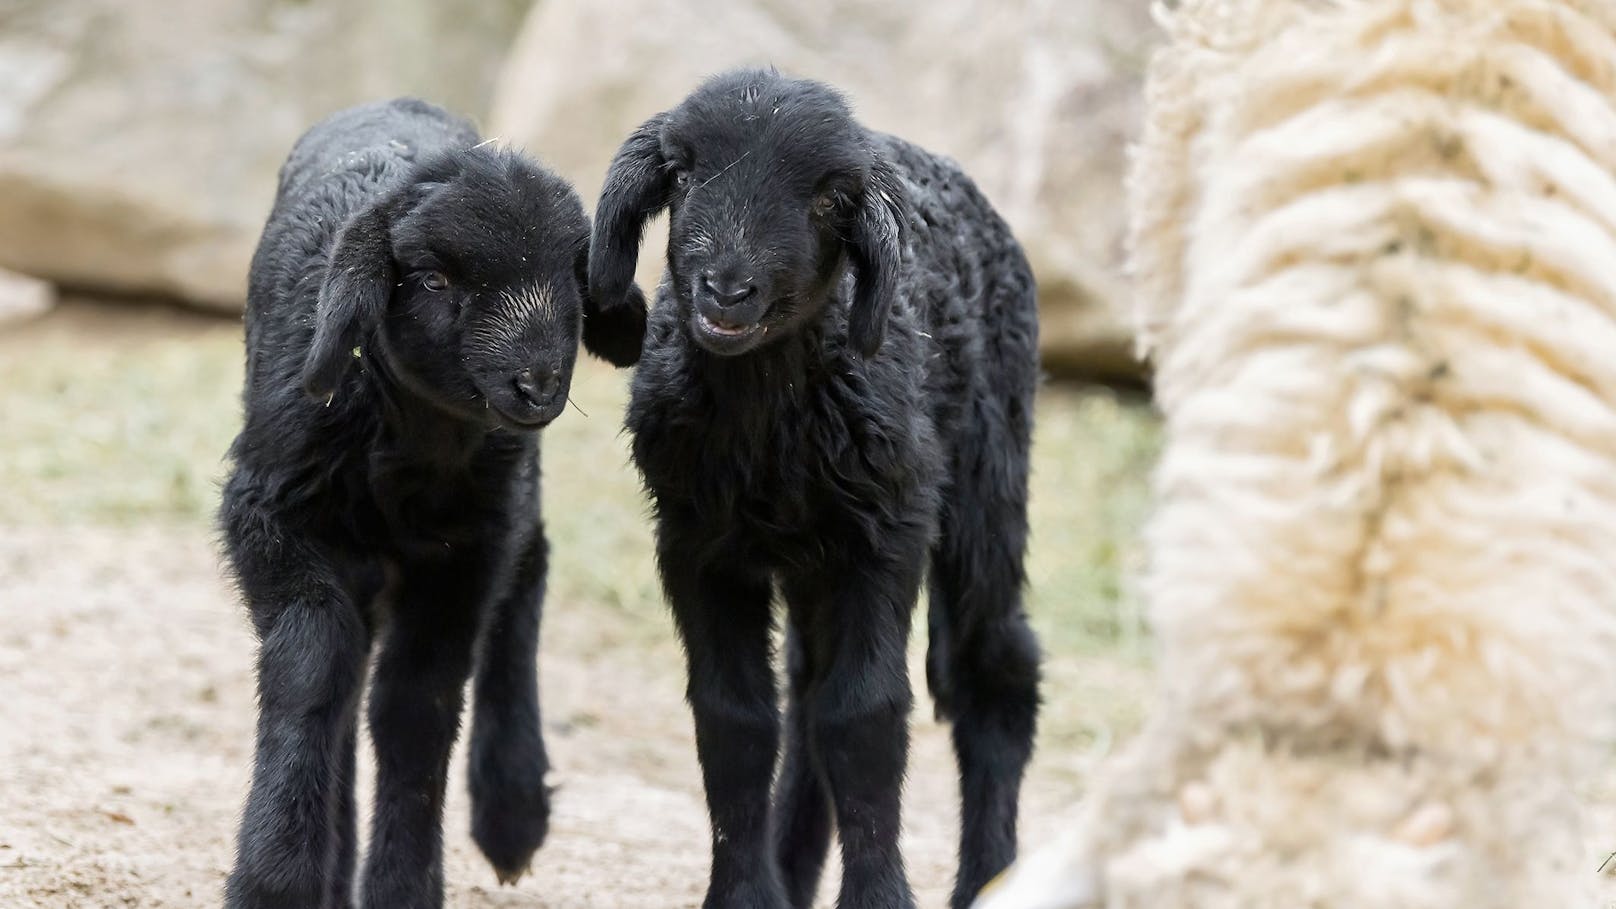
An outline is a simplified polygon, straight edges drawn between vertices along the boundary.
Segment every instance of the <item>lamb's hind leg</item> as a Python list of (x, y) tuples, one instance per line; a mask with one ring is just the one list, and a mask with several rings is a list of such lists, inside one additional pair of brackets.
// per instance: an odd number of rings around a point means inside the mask
[(1025, 456), (1007, 470), (989, 470), (985, 464), (963, 462), (942, 521), (942, 535), (933, 549), (930, 605), (933, 634), (928, 676), (942, 716), (950, 718), (961, 783), (962, 819), (959, 869), (951, 902), (953, 909), (968, 908), (983, 886), (1012, 862), (1016, 855), (1018, 798), (1024, 769), (1032, 753), (1039, 701), (1039, 650), (1022, 608), (1023, 556), (1027, 536)]
[(260, 640), (257, 670), (259, 713), (252, 780), (238, 838), (236, 861), (225, 888), (225, 904), (232, 909), (251, 909), (323, 907), (334, 901), (345, 845), (341, 840), (341, 810), (351, 782), (342, 771), (353, 747), (347, 733), (353, 722), (368, 644), (364, 622), (320, 552), (262, 515), (243, 508), (227, 514), (224, 528), (238, 579)]
[(485, 622), (475, 680), (469, 771), (473, 837), (503, 883), (514, 883), (527, 869), (532, 857), (547, 835), (550, 810), (550, 790), (545, 781), (549, 765), (542, 733), (537, 674), (537, 654), (547, 563), (548, 547), (541, 528), (536, 528), (518, 563), (514, 583)]

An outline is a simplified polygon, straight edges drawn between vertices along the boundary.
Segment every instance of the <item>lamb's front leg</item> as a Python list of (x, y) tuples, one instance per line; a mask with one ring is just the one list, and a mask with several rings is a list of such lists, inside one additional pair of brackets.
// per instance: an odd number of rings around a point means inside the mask
[(259, 637), (257, 680), (259, 710), (252, 781), (238, 837), (235, 866), (226, 884), (225, 904), (232, 909), (300, 909), (347, 904), (336, 891), (349, 844), (342, 842), (339, 828), (347, 781), (341, 774), (363, 672), (368, 645), (366, 626), (324, 557), (314, 547), (261, 515), (228, 515), (225, 528), (236, 573)]
[(666, 542), (681, 535), (662, 530), (659, 557), (666, 589), (687, 655), (688, 673), (687, 699), (691, 705), (711, 824), (712, 858), (710, 881), (703, 909), (787, 909), (788, 904), (770, 844), (770, 794), (779, 742), (779, 721), (770, 644), (770, 585), (766, 580), (704, 567), (688, 554), (674, 551)]
[(376, 788), (371, 837), (365, 867), (362, 904), (368, 909), (438, 909), (443, 903), (442, 840), (441, 823), (450, 753), (458, 732), (465, 683), (469, 675), (478, 620), (492, 570), (482, 559), (463, 555), (446, 561), (403, 568), (397, 600), (379, 645), (369, 702), (369, 722), (376, 755)]
[(837, 904), (840, 909), (906, 909), (915, 905), (898, 845), (901, 829), (901, 795), (909, 742), (908, 720), (912, 702), (906, 662), (906, 648), (912, 608), (918, 595), (920, 572), (918, 557), (912, 564), (860, 565), (846, 564), (828, 568), (801, 586), (801, 599), (811, 599), (813, 649), (827, 655), (822, 676), (814, 685), (805, 704), (810, 741), (828, 784), (842, 847), (843, 879)]
[(545, 782), (549, 764), (542, 734), (537, 675), (537, 655), (548, 550), (542, 527), (537, 527), (519, 558), (513, 584), (495, 605), (483, 631), (474, 687), (473, 723), (469, 765), (473, 837), (503, 883), (514, 883), (527, 869), (534, 853), (542, 844), (548, 831), (550, 789)]

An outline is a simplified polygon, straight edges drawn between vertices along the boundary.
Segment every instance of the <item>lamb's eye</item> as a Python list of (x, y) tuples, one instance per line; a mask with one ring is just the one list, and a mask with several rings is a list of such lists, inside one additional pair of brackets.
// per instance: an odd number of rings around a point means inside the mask
[(688, 184), (690, 177), (689, 171), (681, 167), (675, 171), (674, 180), (676, 187), (683, 190)]
[(449, 278), (441, 272), (433, 271), (424, 274), (421, 279), (421, 283), (424, 289), (433, 292), (439, 292), (445, 290), (449, 287)]
[(826, 216), (836, 211), (841, 201), (835, 192), (827, 192), (819, 195), (812, 204), (812, 210), (815, 215)]

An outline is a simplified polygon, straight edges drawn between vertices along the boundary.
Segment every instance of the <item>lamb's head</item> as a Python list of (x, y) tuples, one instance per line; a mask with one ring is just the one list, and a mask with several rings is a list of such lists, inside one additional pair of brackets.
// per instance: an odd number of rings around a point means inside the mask
[(568, 184), (514, 152), (483, 146), (424, 158), (401, 185), (352, 217), (339, 232), (320, 291), (316, 330), (304, 367), (304, 389), (320, 399), (334, 395), (352, 360), (362, 358), (367, 368), (453, 417), (513, 429), (533, 429), (548, 423), (564, 410), (580, 337), (589, 230), (580, 202)]
[(848, 328), (853, 346), (867, 356), (879, 349), (895, 288), (906, 208), (902, 185), (836, 91), (820, 83), (785, 78), (771, 71), (739, 70), (710, 79), (675, 108), (646, 121), (619, 149), (607, 176), (599, 205), (590, 262), (594, 305), (609, 313), (633, 293), (632, 280), (643, 223), (654, 212), (667, 207), (671, 219), (668, 258), (671, 294), (695, 343), (715, 355), (740, 355), (819, 322), (846, 265), (855, 270), (855, 288)]

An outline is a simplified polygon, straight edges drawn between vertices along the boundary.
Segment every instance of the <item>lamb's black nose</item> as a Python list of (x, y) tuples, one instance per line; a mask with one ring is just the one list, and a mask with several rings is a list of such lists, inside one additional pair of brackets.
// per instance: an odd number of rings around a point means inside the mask
[(519, 396), (534, 407), (541, 407), (551, 402), (558, 393), (560, 383), (558, 374), (554, 371), (539, 367), (530, 367), (517, 373), (513, 380), (513, 384)]
[(750, 299), (757, 291), (756, 285), (748, 281), (736, 280), (716, 280), (714, 275), (709, 272), (702, 275), (702, 286), (704, 291), (711, 295), (714, 302), (721, 308), (733, 307)]

